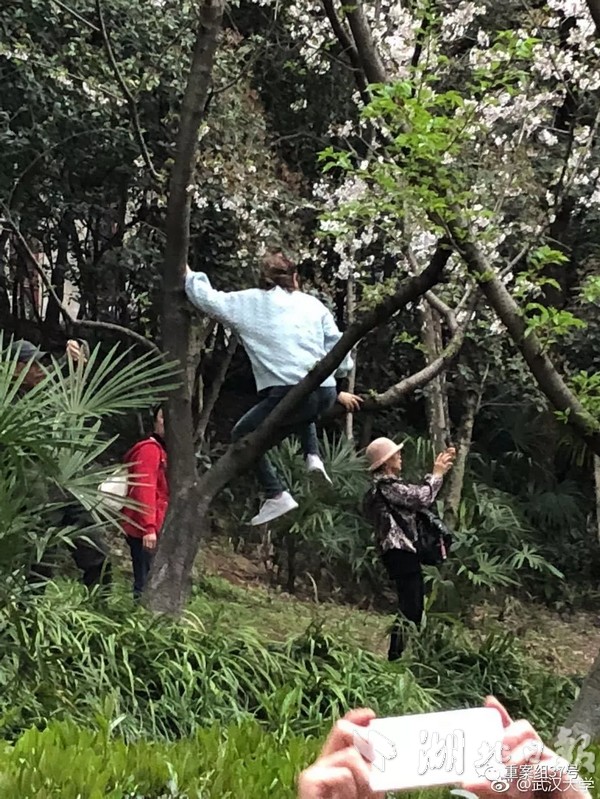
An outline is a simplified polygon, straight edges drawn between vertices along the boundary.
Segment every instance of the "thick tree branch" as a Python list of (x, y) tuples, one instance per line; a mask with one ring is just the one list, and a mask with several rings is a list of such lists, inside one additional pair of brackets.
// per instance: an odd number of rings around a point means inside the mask
[(333, 0), (322, 0), (323, 6), (330, 23), (333, 31), (337, 38), (342, 50), (347, 56), (351, 66), (355, 82), (364, 102), (368, 102), (367, 89), (367, 83), (365, 79), (359, 54), (348, 32), (338, 17), (335, 9)]
[(160, 354), (160, 350), (155, 344), (136, 332), (120, 325), (108, 322), (76, 319), (71, 314), (57, 295), (51, 282), (37, 261), (27, 242), (17, 226), (12, 220), (4, 203), (0, 202), (7, 223), (15, 235), (17, 245), (25, 259), (29, 262), (39, 276), (49, 294), (57, 305), (58, 309), (66, 324), (77, 327), (109, 331), (131, 339), (135, 341), (154, 353)]
[(587, 0), (588, 9), (596, 27), (596, 32), (598, 37), (600, 37), (600, 0)]
[(155, 169), (143, 135), (136, 102), (127, 85), (124, 79), (119, 66), (116, 60), (104, 18), (101, 0), (96, 0), (96, 10), (103, 40), (109, 61), (115, 77), (124, 95), (127, 105), (137, 141), (141, 151), (142, 156), (151, 175), (155, 181), (160, 182), (160, 176)]
[(372, 36), (372, 33), (360, 0), (354, 0), (352, 7), (347, 9), (347, 17), (355, 44), (365, 76), (369, 84), (385, 83), (387, 79), (386, 71)]
[(595, 454), (600, 455), (600, 424), (583, 406), (577, 397), (568, 387), (545, 351), (543, 345), (535, 333), (528, 330), (519, 306), (468, 232), (468, 226), (453, 215), (448, 224), (448, 229), (453, 239), (455, 247), (462, 257), (468, 270), (478, 283), (489, 304), (506, 328), (511, 338), (523, 356), (540, 389), (555, 409), (565, 414), (567, 421), (574, 430), (589, 446)]

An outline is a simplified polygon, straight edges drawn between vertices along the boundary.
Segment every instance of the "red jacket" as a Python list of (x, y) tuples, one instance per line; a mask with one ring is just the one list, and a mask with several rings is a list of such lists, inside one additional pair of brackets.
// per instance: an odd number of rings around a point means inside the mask
[(137, 538), (141, 538), (150, 534), (160, 534), (167, 510), (169, 498), (167, 479), (167, 455), (165, 447), (158, 437), (152, 435), (134, 445), (125, 455), (124, 463), (128, 465), (128, 474), (131, 484), (127, 496), (145, 507), (138, 509), (124, 508), (122, 512), (126, 519), (122, 526), (126, 535)]

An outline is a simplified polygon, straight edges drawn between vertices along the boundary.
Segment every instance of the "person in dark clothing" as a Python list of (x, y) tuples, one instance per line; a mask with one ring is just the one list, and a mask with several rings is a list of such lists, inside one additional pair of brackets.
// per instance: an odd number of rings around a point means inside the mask
[[(73, 546), (70, 551), (76, 565), (82, 574), (82, 581), (89, 589), (99, 584), (108, 587), (113, 580), (108, 548), (100, 531), (94, 529), (94, 518), (78, 502), (70, 502), (63, 509), (61, 518), (56, 520), (64, 527), (74, 527), (82, 529), (82, 535), (77, 535), (72, 539)], [(17, 359), (15, 373), (22, 379), (18, 392), (21, 397), (40, 383), (44, 378), (46, 370), (42, 364), (46, 354), (31, 342), (26, 340), (12, 341), (8, 349), (9, 355)], [(43, 584), (53, 577), (58, 550), (53, 545), (45, 553), (42, 561), (32, 564), (28, 576), (28, 582)], [(89, 349), (86, 343), (70, 339), (67, 343), (64, 358), (59, 361), (60, 366), (65, 366), (69, 359), (75, 362), (89, 358)]]
[(108, 589), (112, 583), (112, 569), (109, 550), (105, 540), (100, 531), (94, 529), (94, 520), (91, 514), (79, 503), (71, 503), (65, 509), (63, 516), (63, 526), (72, 526), (81, 530), (82, 534), (75, 537), (73, 542), (74, 546), (71, 554), (76, 565), (81, 572), (83, 584), (90, 589), (100, 585)]
[(160, 407), (154, 414), (152, 433), (134, 445), (123, 458), (128, 468), (128, 480), (129, 486), (127, 497), (136, 503), (136, 507), (125, 507), (122, 512), (124, 517), (123, 528), (131, 554), (134, 579), (133, 595), (136, 600), (140, 598), (144, 590), (161, 530), (167, 511), (169, 498), (167, 478), (167, 455), (164, 440), (164, 420), (163, 411)]
[(405, 646), (402, 617), (419, 626), (422, 620), (425, 590), (421, 565), (417, 553), (416, 544), (418, 532), (415, 512), (432, 505), (441, 489), (445, 475), (453, 465), (456, 450), (449, 448), (435, 459), (432, 473), (426, 476), (422, 484), (407, 484), (400, 477), (402, 462), (401, 451), (403, 447), (386, 438), (379, 438), (372, 442), (365, 452), (373, 478), (373, 484), (364, 498), (364, 513), (374, 528), (377, 546), (388, 574), (395, 584), (398, 596), (398, 616), (392, 630), (388, 655), (388, 660), (397, 660), (401, 655)]

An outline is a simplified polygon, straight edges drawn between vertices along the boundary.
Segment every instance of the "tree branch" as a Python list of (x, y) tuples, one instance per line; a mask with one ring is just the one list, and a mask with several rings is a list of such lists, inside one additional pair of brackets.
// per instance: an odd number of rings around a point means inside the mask
[(372, 33), (360, 0), (355, 0), (352, 7), (347, 9), (347, 17), (364, 74), (369, 84), (385, 83), (387, 79), (386, 72), (373, 38)]
[(56, 304), (60, 313), (67, 324), (72, 326), (111, 331), (119, 335), (132, 339), (154, 353), (160, 354), (160, 350), (155, 344), (136, 332), (127, 328), (113, 323), (87, 320), (80, 320), (73, 317), (57, 295), (51, 282), (37, 261), (26, 240), (12, 219), (4, 203), (0, 201), (0, 205), (6, 218), (7, 223), (16, 237), (17, 243), (24, 257), (31, 265), (40, 277), (46, 289)]
[(209, 421), (218, 398), (230, 365), (232, 361), (238, 345), (238, 338), (232, 333), (223, 356), (220, 362), (218, 371), (212, 382), (197, 423), (195, 434), (195, 441), (199, 442), (203, 441)]
[(600, 0), (587, 0), (588, 9), (596, 27), (596, 32), (598, 37), (600, 37)]
[(89, 20), (81, 15), (75, 10), (68, 6), (60, 0), (50, 0), (55, 4), (71, 16), (72, 16), (87, 27), (95, 32), (100, 32), (100, 29)]
[(465, 319), (461, 324), (457, 325), (448, 343), (439, 356), (424, 368), (399, 382), (382, 393), (364, 402), (364, 410), (379, 410), (396, 404), (402, 399), (416, 390), (425, 386), (447, 369), (451, 362), (455, 360), (463, 345), (466, 332), (475, 311), (479, 292), (475, 289), (471, 289), (469, 302)]
[[(447, 324), (450, 332), (453, 336), (457, 332), (458, 328), (458, 324), (456, 314), (460, 307), (471, 295), (471, 289), (467, 289), (467, 291), (456, 311), (451, 308), (432, 291), (426, 292), (423, 296), (426, 301), (445, 318)], [(406, 256), (413, 274), (419, 273), (419, 266), (417, 260), (411, 248), (407, 247), (406, 252)]]
[(361, 61), (357, 50), (348, 32), (338, 17), (334, 5), (333, 0), (322, 0), (323, 7), (330, 22), (333, 31), (336, 36), (344, 54), (346, 54), (350, 63), (354, 77), (355, 82), (364, 102), (368, 103), (367, 88), (367, 84), (363, 74)]
[(568, 387), (548, 356), (541, 342), (535, 333), (529, 330), (518, 305), (510, 293), (471, 236), (467, 225), (452, 213), (447, 225), (457, 251), (463, 259), (467, 268), (479, 285), (490, 306), (495, 312), (506, 328), (512, 340), (523, 356), (540, 389), (555, 409), (565, 414), (568, 423), (596, 455), (600, 455), (600, 423), (586, 410), (577, 397)]
[(126, 83), (116, 60), (104, 19), (101, 0), (96, 0), (96, 10), (105, 47), (114, 75), (124, 95), (129, 111), (131, 120), (142, 156), (151, 175), (155, 181), (160, 182), (160, 176), (155, 169), (144, 138), (137, 109), (137, 104)]

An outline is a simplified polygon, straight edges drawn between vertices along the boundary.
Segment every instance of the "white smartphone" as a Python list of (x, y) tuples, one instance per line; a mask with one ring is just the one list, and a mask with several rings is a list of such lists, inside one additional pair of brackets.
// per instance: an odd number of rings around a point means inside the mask
[(455, 784), (475, 784), (487, 779), (491, 784), (502, 780), (506, 773), (502, 760), (503, 725), (499, 712), (492, 708), (471, 709), (376, 719), (356, 734), (355, 744), (360, 753), (372, 764), (370, 785), (374, 791), (394, 791)]

